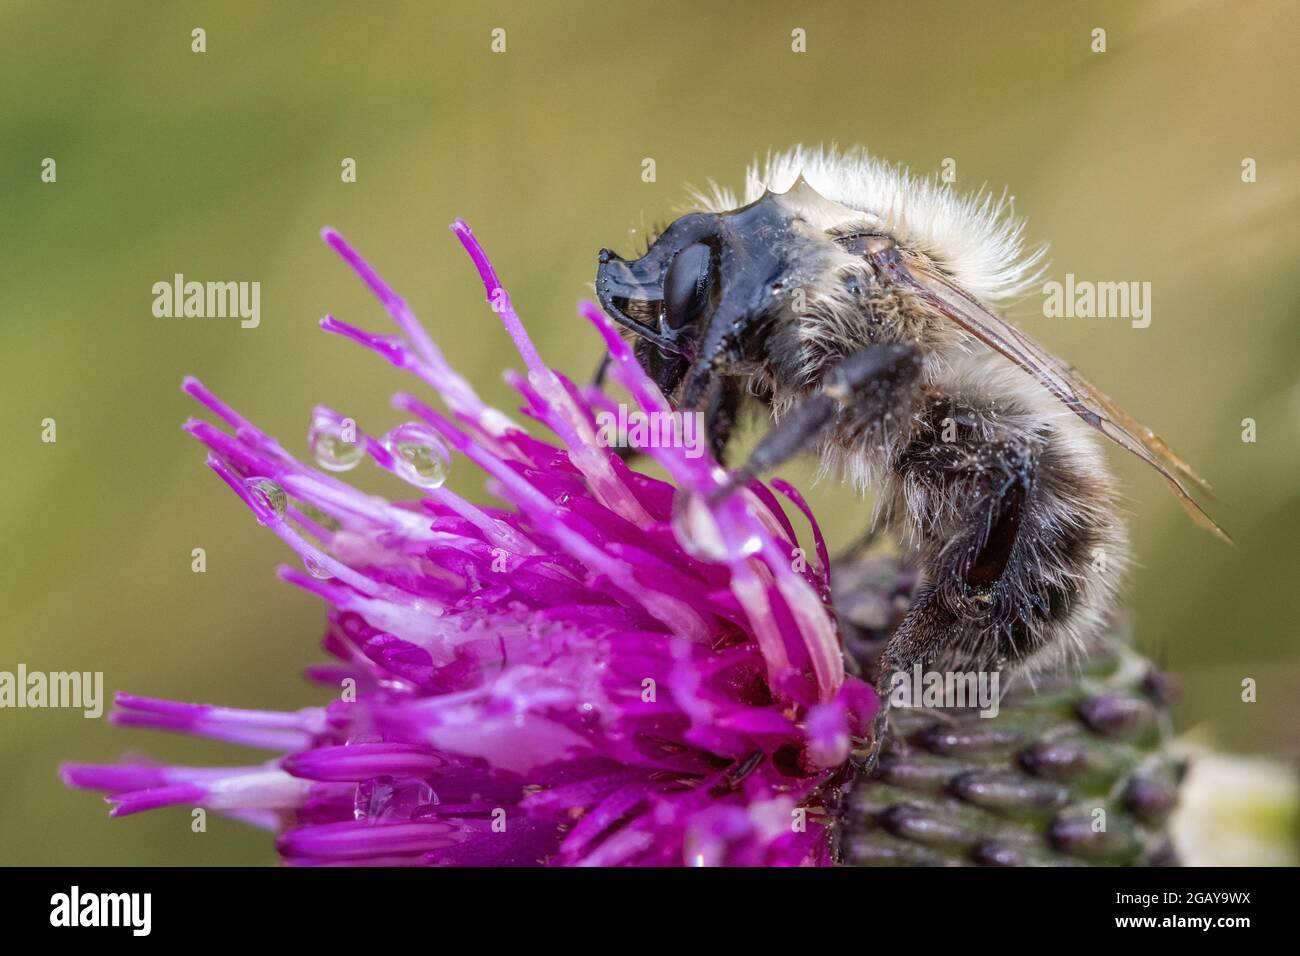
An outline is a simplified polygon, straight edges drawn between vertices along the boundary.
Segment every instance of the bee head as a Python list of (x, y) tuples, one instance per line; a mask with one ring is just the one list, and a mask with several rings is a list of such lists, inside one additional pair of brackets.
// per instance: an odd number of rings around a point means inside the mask
[(666, 395), (678, 395), (681, 407), (699, 408), (716, 376), (730, 365), (753, 355), (776, 320), (788, 309), (796, 290), (818, 281), (837, 249), (818, 221), (834, 206), (800, 180), (787, 194), (766, 193), (755, 202), (732, 211), (691, 213), (673, 221), (640, 259), (626, 260), (606, 249), (600, 251), (595, 288), (602, 307), (611, 318), (640, 337), (638, 355)]

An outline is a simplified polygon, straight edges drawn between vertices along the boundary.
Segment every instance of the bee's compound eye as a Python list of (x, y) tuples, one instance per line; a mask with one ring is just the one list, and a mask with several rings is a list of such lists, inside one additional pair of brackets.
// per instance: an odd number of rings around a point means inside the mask
[(698, 319), (708, 304), (714, 279), (712, 260), (712, 249), (703, 243), (693, 243), (678, 252), (668, 267), (664, 281), (663, 296), (664, 319), (670, 329), (679, 330)]

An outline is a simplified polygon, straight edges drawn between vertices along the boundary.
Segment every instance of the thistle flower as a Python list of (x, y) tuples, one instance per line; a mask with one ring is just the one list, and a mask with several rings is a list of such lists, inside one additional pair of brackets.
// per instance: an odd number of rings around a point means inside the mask
[[(264, 524), (298, 555), (303, 567), (281, 567), (280, 577), (322, 598), (330, 607), (324, 646), (337, 662), (307, 672), (338, 699), (296, 712), (252, 711), (118, 695), (114, 723), (214, 738), (278, 753), (243, 767), (199, 768), (135, 763), (64, 766), (68, 784), (107, 791), (116, 816), (172, 805), (208, 808), (277, 832), (280, 856), (293, 864), (655, 864), (802, 865), (831, 863), (830, 834), (853, 740), (866, 734), (878, 702), (868, 685), (847, 674), (830, 604), (826, 547), (807, 506), (792, 488), (774, 480), (713, 503), (726, 474), (711, 459), (689, 456), (671, 441), (646, 449), (672, 481), (640, 474), (597, 440), (596, 418), (613, 400), (594, 388), (580, 388), (543, 364), (473, 233), (459, 220), (454, 226), (527, 368), (506, 378), (523, 398), (523, 414), (550, 431), (552, 439), (534, 436), (482, 400), (451, 367), (407, 306), (336, 231), (322, 235), (367, 284), (398, 326), (398, 336), (375, 335), (327, 316), (321, 327), (361, 344), (434, 389), (446, 412), (402, 392), (391, 403), (411, 419), (375, 438), (332, 409), (315, 408), (308, 438), (318, 467), (303, 463), (192, 378), (182, 387), (226, 427), (192, 419), (185, 429), (209, 449), (208, 464)], [(668, 417), (670, 407), (600, 310), (586, 302), (580, 308), (610, 350), (612, 374), (645, 413)], [(367, 459), (416, 488), (415, 500), (391, 501), (356, 491), (337, 476)], [(478, 507), (443, 486), (455, 456), (483, 471), (502, 508)], [(808, 520), (817, 558), (808, 558), (774, 488)]]

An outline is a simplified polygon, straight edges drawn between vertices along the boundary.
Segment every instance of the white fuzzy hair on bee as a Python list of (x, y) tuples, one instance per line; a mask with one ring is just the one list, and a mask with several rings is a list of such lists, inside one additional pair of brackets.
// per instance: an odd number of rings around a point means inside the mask
[(864, 221), (938, 262), (964, 289), (992, 304), (1003, 306), (1037, 287), (1042, 277), (1047, 254), (1046, 244), (1025, 250), (1025, 222), (1014, 214), (1014, 199), (1007, 193), (995, 194), (986, 187), (971, 193), (960, 192), (933, 175), (920, 177), (906, 168), (872, 156), (863, 148), (813, 147), (795, 146), (755, 162), (748, 167), (742, 201), (731, 190), (711, 182), (709, 191), (692, 191), (692, 197), (704, 207), (720, 212), (756, 201), (767, 191), (785, 194), (801, 176), (815, 191), (828, 200), (864, 214)]

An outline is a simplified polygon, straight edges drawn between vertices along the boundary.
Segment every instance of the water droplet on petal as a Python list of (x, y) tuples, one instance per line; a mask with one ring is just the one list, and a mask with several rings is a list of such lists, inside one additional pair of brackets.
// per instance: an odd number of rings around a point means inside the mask
[(746, 534), (740, 540), (729, 541), (714, 512), (714, 508), (701, 494), (679, 489), (674, 496), (672, 526), (677, 541), (688, 554), (706, 561), (725, 561), (747, 558), (762, 550), (762, 538), (755, 532)]
[(327, 579), (332, 577), (332, 573), (319, 558), (309, 553), (302, 556), (304, 566), (308, 572), (313, 578), (322, 579)]
[(317, 416), (313, 421), (308, 433), (308, 443), (315, 460), (323, 469), (333, 472), (344, 472), (355, 468), (365, 456), (364, 448), (355, 433), (355, 429), (344, 430), (338, 422), (326, 416)]
[(260, 477), (245, 479), (245, 485), (264, 508), (273, 512), (277, 517), (282, 517), (286, 511), (287, 499), (284, 490), (275, 482), (268, 478)]
[(674, 497), (673, 504), (672, 527), (677, 541), (688, 554), (706, 561), (722, 561), (728, 556), (722, 532), (709, 504), (697, 493), (679, 488)]
[(394, 456), (396, 472), (403, 478), (416, 486), (431, 489), (439, 488), (445, 483), (450, 467), (450, 454), (445, 444), (431, 428), (417, 423), (407, 423), (391, 430), (383, 439), (383, 446)]
[(438, 795), (427, 782), (414, 778), (405, 777), (396, 779), (382, 776), (360, 783), (354, 793), (354, 818), (359, 821), (375, 822), (381, 820), (409, 820), (421, 809), (439, 804)]

